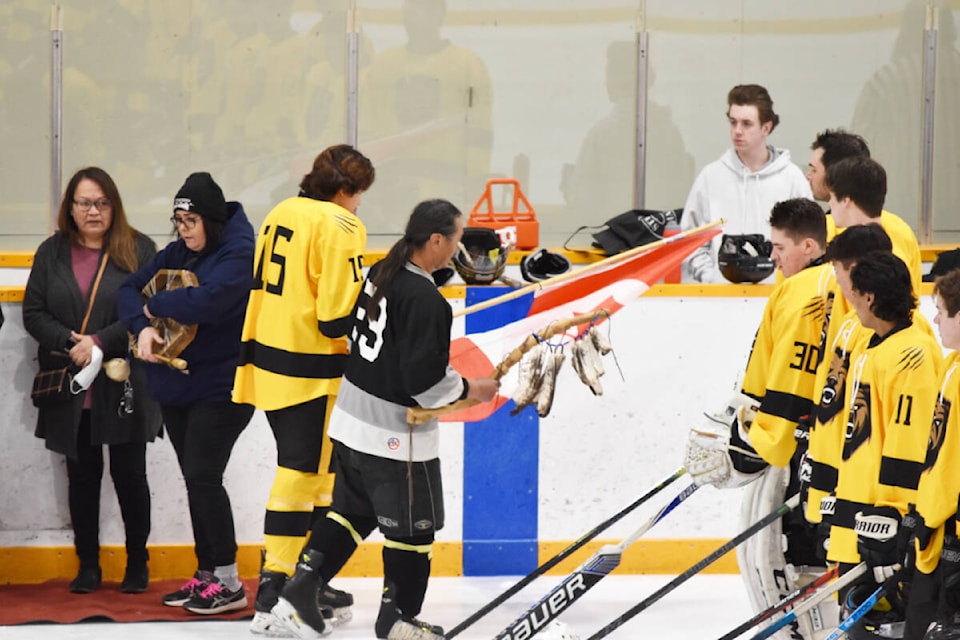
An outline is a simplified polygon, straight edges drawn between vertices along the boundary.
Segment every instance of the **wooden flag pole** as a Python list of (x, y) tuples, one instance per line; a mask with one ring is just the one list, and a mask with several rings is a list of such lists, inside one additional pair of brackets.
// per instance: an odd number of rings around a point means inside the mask
[[(601, 308), (589, 313), (577, 315), (573, 317), (554, 321), (536, 333), (528, 335), (522, 343), (511, 351), (494, 369), (488, 377), (497, 381), (515, 364), (521, 360), (524, 354), (542, 341), (564, 332), (575, 326), (592, 322), (600, 318), (609, 318), (609, 310)], [(407, 422), (412, 425), (419, 425), (439, 416), (481, 404), (478, 400), (467, 398), (441, 407), (430, 409), (419, 407), (412, 407), (407, 409)]]

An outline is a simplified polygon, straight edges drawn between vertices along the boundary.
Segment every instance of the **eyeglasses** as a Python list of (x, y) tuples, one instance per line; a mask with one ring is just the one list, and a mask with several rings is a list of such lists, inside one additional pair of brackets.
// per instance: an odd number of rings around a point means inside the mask
[(112, 210), (112, 204), (109, 199), (103, 198), (95, 201), (87, 200), (74, 200), (73, 203), (81, 212), (86, 213), (90, 211), (95, 205), (99, 212)]
[(170, 219), (171, 223), (176, 227), (183, 226), (186, 230), (191, 230), (195, 228), (200, 218), (200, 216), (184, 217), (174, 214)]

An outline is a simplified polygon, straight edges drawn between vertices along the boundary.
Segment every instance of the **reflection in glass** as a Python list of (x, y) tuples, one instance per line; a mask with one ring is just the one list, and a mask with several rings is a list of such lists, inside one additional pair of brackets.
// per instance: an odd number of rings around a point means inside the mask
[[(919, 232), (923, 92), (922, 75), (924, 51), (925, 0), (911, 0), (903, 11), (900, 27), (890, 60), (874, 73), (860, 91), (851, 126), (852, 130), (864, 137), (870, 146), (872, 156), (885, 167), (888, 177), (888, 192), (885, 208), (901, 217)], [(954, 211), (960, 196), (960, 180), (956, 179), (960, 164), (960, 66), (960, 53), (957, 49), (957, 34), (953, 13), (940, 2), (934, 2), (940, 6), (936, 64), (938, 81), (936, 85), (933, 202), (935, 241), (960, 240), (960, 224)]]
[[(608, 113), (591, 126), (580, 147), (575, 164), (564, 165), (561, 188), (576, 225), (599, 225), (609, 218), (633, 208), (634, 189), (637, 66), (635, 42), (617, 41), (609, 44), (606, 54), (606, 89), (611, 105)], [(668, 106), (649, 100), (647, 104), (647, 164), (645, 209), (679, 209), (693, 178), (694, 165), (693, 158), (685, 149), (682, 137)], [(651, 86), (655, 83), (655, 73), (651, 68), (648, 72)]]
[(360, 98), (360, 149), (372, 159), (377, 169), (377, 181), (365, 196), (361, 214), (368, 226), (377, 233), (399, 232), (408, 213), (419, 200), (435, 197), (448, 199), (466, 213), (480, 194), (489, 173), (492, 142), (493, 84), (485, 63), (476, 53), (445, 38), (441, 31), (447, 11), (446, 0), (403, 0), (402, 19), (407, 42), (378, 52), (370, 67), (361, 77)]

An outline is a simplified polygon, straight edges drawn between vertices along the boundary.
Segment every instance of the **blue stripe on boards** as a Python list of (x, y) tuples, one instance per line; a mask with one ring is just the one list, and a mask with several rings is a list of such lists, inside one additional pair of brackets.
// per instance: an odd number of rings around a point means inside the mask
[[(516, 416), (509, 415), (514, 405), (511, 400), (486, 420), (464, 424), (463, 513), (463, 572), (465, 576), (527, 574), (538, 566), (538, 494), (539, 420), (534, 407), (528, 407)], [(501, 326), (526, 315), (532, 296), (526, 296), (465, 317), (465, 329), (468, 334), (485, 331)], [(468, 286), (464, 303), (469, 306), (500, 295), (509, 290), (503, 287)]]

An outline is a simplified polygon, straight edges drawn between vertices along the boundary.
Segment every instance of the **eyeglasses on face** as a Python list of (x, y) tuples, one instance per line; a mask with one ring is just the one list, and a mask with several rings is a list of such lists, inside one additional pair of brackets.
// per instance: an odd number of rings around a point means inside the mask
[(186, 230), (191, 230), (195, 228), (200, 218), (199, 216), (193, 216), (187, 217), (174, 214), (170, 219), (171, 223), (176, 227), (183, 226)]
[(112, 210), (112, 204), (109, 199), (102, 198), (95, 201), (87, 200), (74, 200), (73, 203), (79, 211), (86, 213), (90, 211), (95, 205), (99, 212)]

